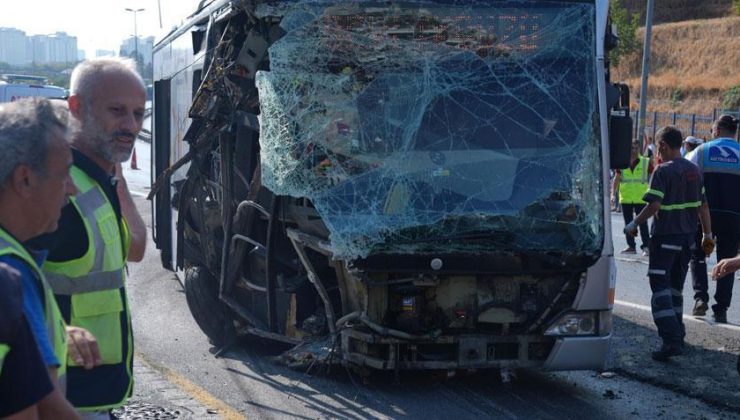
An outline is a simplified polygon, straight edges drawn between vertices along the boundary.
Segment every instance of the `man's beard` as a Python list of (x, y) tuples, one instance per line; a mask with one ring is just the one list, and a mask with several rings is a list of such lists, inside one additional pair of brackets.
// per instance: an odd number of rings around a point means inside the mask
[[(101, 158), (109, 162), (116, 163), (121, 163), (126, 161), (130, 158), (134, 145), (135, 139), (135, 135), (127, 131), (115, 131), (109, 134), (105, 130), (95, 119), (90, 112), (86, 112), (82, 121), (78, 122), (78, 134), (77, 138)], [(115, 140), (119, 137), (128, 137), (132, 140), (131, 144), (121, 144)]]

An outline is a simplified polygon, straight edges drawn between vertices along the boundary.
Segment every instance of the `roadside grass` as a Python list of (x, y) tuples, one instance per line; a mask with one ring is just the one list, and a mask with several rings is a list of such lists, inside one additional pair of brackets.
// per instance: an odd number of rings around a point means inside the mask
[[(740, 16), (723, 18), (697, 20), (655, 25), (653, 29), (653, 42), (651, 48), (651, 72), (649, 82), (649, 107), (650, 111), (693, 113), (711, 113), (713, 108), (721, 108), (724, 94), (734, 86), (740, 85), (740, 47)], [(642, 52), (640, 51), (623, 58), (613, 71), (612, 79), (627, 83), (636, 99), (639, 93)], [(644, 36), (644, 27), (638, 30), (637, 38), (642, 42)]]
[[(716, 18), (726, 16), (731, 12), (733, 2), (738, 2), (739, 0), (659, 0), (654, 2), (654, 17), (656, 23), (675, 22), (683, 21), (700, 18)], [(624, 4), (631, 13), (639, 13), (642, 21), (644, 21), (646, 9), (646, 0), (617, 0)]]

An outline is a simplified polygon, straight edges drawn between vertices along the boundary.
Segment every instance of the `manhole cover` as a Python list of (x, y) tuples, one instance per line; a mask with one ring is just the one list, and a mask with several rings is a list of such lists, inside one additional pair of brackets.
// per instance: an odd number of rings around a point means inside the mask
[(125, 420), (163, 420), (180, 419), (184, 417), (183, 410), (168, 408), (152, 404), (134, 402), (126, 405), (124, 407), (112, 410), (112, 413), (115, 418)]

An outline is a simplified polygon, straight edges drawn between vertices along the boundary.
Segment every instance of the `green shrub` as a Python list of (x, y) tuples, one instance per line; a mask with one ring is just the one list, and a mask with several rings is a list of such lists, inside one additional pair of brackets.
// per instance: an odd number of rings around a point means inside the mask
[(733, 7), (737, 15), (740, 15), (740, 0), (733, 0)]
[(722, 105), (724, 109), (729, 109), (733, 110), (736, 109), (740, 109), (740, 85), (736, 85), (731, 88), (724, 94), (723, 101)]
[(670, 98), (671, 105), (675, 107), (676, 106), (680, 104), (685, 98), (685, 93), (681, 90), (680, 86), (672, 89), (671, 93)]
[(623, 4), (621, 0), (610, 2), (610, 15), (613, 23), (617, 28), (617, 35), (619, 39), (619, 44), (614, 50), (610, 51), (610, 59), (615, 65), (619, 63), (620, 58), (640, 50), (641, 44), (637, 38), (636, 33), (638, 27), (640, 16), (639, 12), (631, 15)]

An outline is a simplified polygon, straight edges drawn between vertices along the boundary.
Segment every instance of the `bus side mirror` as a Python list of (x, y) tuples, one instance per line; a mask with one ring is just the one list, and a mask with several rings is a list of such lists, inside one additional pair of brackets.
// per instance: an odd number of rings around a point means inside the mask
[(629, 167), (631, 159), (632, 135), (633, 121), (629, 114), (629, 90), (627, 86), (623, 84), (615, 84), (610, 86), (614, 91), (618, 92), (616, 103), (610, 108), (609, 127), (610, 169), (624, 169)]
[(612, 115), (610, 118), (609, 137), (610, 155), (610, 169), (624, 169), (629, 167), (631, 158), (632, 132), (633, 123), (631, 116), (620, 116)]

